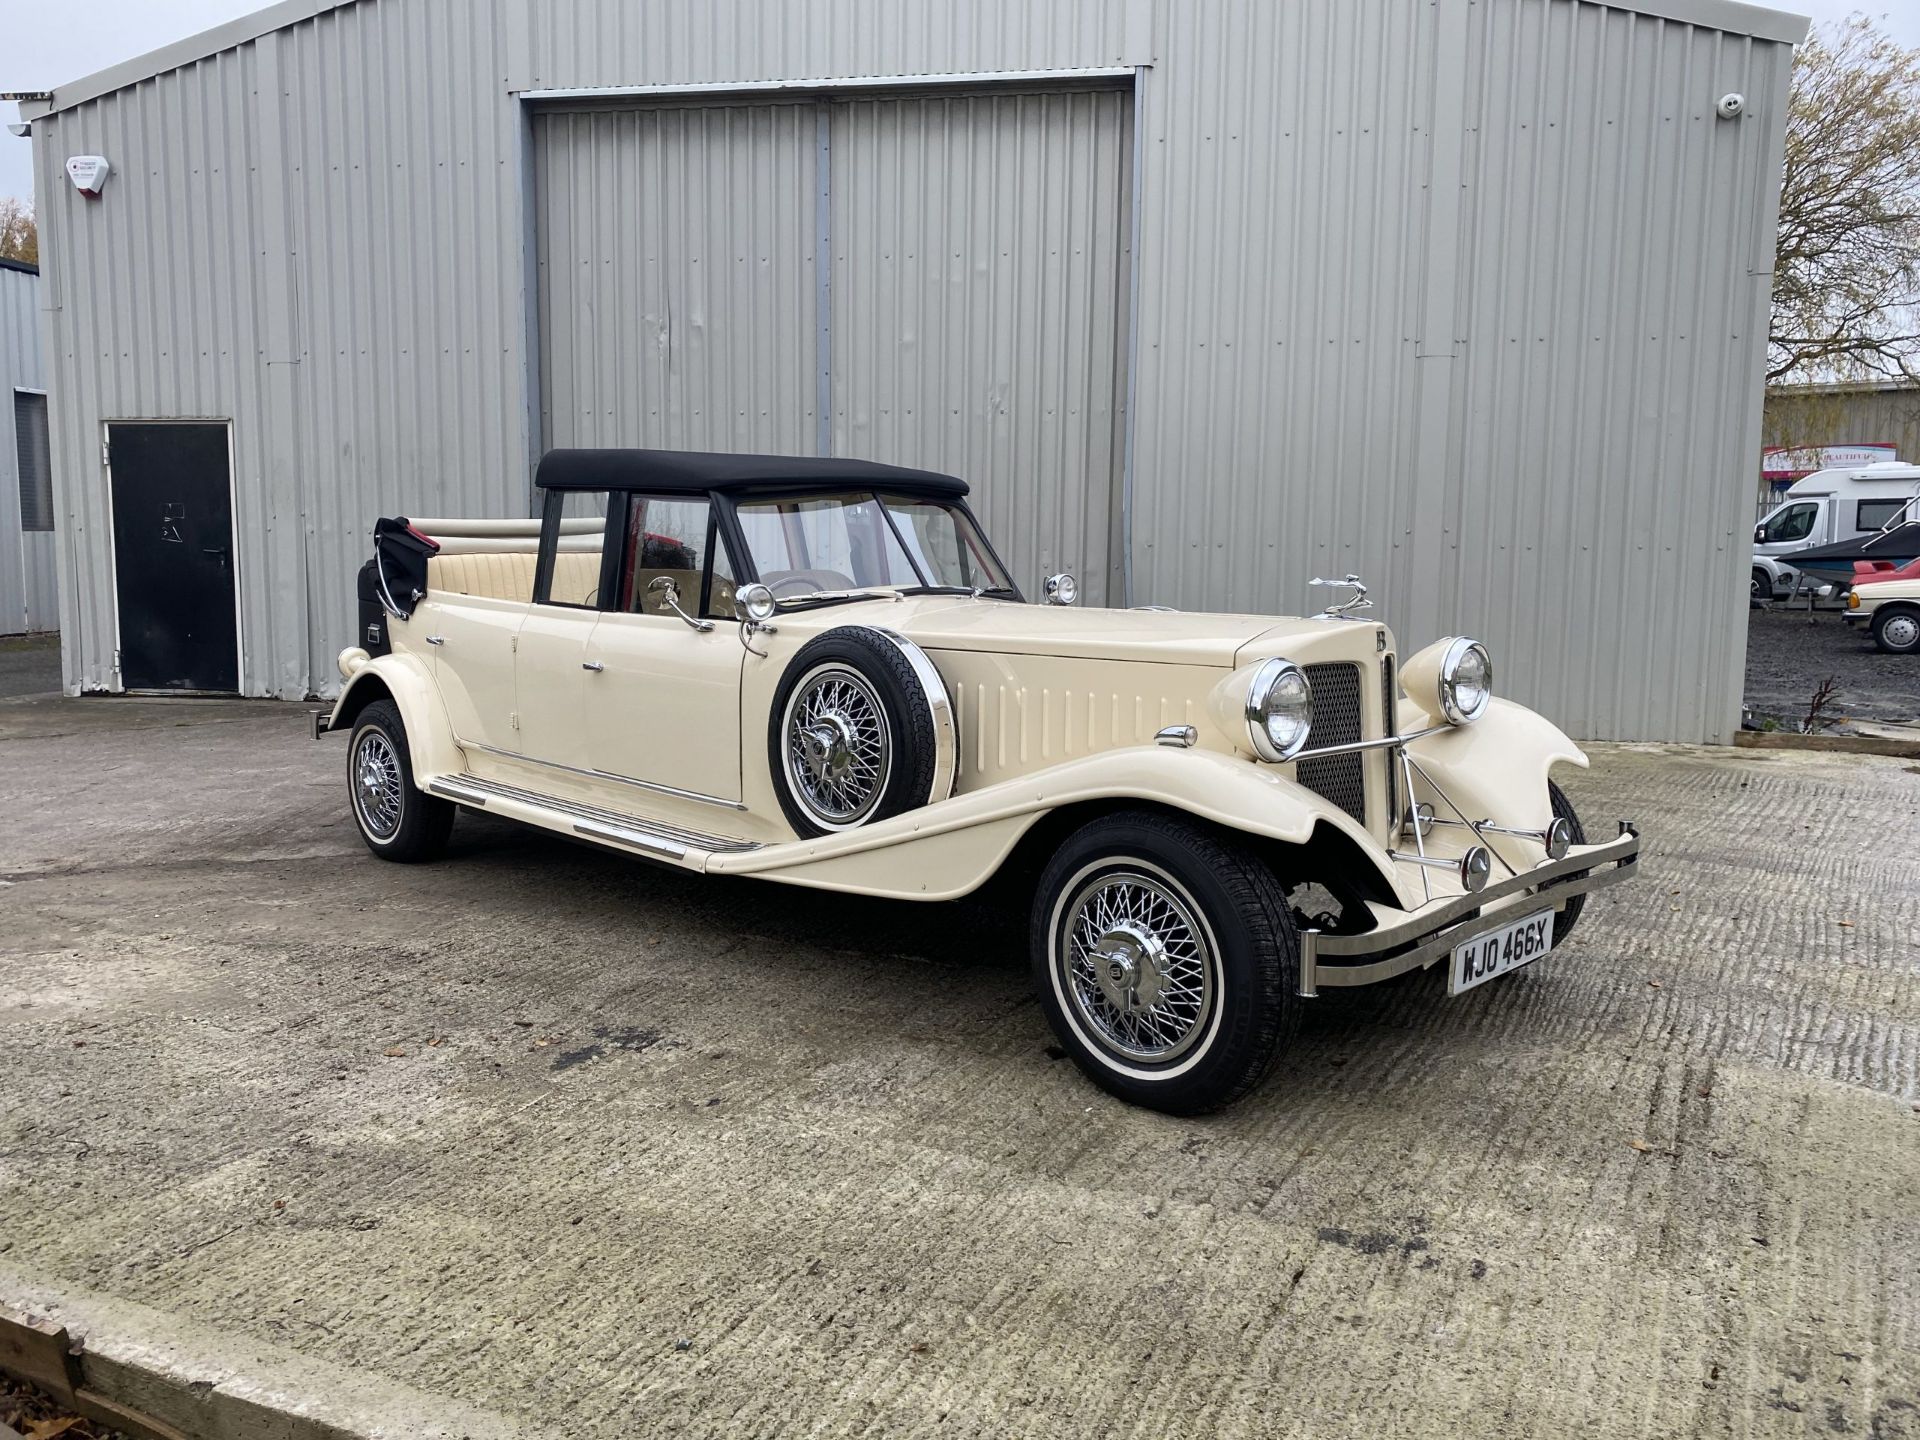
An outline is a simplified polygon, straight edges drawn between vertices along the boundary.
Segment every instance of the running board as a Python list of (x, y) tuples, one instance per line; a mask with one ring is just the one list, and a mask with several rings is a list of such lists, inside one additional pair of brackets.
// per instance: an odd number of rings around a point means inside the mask
[(426, 787), (432, 792), (459, 803), (487, 809), (491, 799), (546, 813), (538, 817), (552, 828), (570, 828), (574, 834), (601, 843), (617, 845), (673, 860), (684, 860), (691, 851), (720, 854), (749, 852), (761, 848), (757, 842), (716, 835), (617, 812), (469, 774), (451, 778), (434, 778)]

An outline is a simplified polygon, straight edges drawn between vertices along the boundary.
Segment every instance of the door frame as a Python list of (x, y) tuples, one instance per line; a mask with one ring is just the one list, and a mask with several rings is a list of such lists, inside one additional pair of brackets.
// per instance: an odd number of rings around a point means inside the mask
[[(101, 456), (107, 483), (107, 532), (113, 608), (112, 632), (113, 640), (112, 663), (113, 693), (187, 697), (236, 695), (247, 696), (247, 685), (241, 548), (238, 543), (238, 499), (234, 423), (230, 417), (205, 416), (123, 417), (100, 421)], [(114, 529), (116, 499), (111, 461), (111, 429), (118, 425), (216, 425), (224, 427), (227, 441), (230, 554), (232, 560), (235, 621), (235, 656), (237, 687), (234, 692), (175, 690), (153, 691), (129, 690), (123, 683), (121, 625), (117, 546)]]

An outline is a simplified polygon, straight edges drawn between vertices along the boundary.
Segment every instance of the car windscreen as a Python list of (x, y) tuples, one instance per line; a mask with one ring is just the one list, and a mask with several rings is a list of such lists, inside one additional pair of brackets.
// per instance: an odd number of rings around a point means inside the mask
[(965, 511), (937, 501), (860, 491), (758, 498), (737, 503), (736, 516), (759, 578), (782, 601), (875, 588), (929, 588), (998, 591), (1012, 588)]

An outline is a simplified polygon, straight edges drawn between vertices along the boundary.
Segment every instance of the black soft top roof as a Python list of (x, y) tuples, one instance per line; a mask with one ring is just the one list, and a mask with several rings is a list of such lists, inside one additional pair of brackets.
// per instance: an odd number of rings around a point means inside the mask
[(652, 490), (682, 493), (818, 490), (827, 491), (851, 487), (941, 498), (960, 498), (969, 493), (967, 483), (953, 476), (851, 458), (736, 454), (636, 449), (556, 449), (543, 456), (535, 476), (538, 487), (565, 490)]

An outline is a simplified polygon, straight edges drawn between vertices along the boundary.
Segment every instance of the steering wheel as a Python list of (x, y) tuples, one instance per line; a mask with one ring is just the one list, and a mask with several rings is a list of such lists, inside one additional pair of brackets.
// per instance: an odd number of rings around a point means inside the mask
[(855, 581), (837, 571), (817, 569), (803, 569), (788, 572), (774, 579), (764, 581), (778, 598), (783, 587), (798, 587), (796, 594), (805, 594), (855, 588)]

